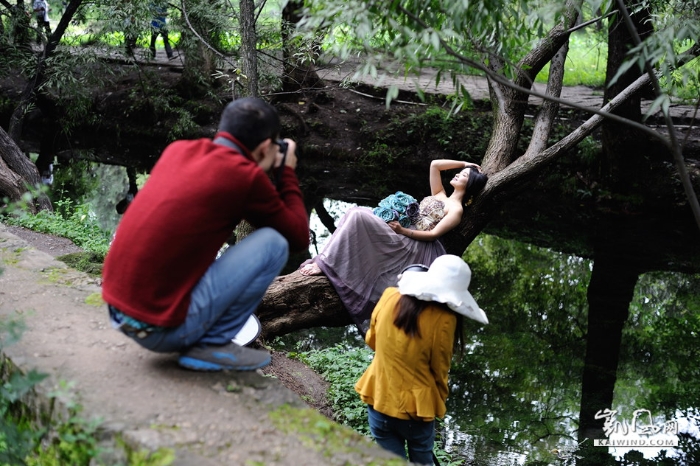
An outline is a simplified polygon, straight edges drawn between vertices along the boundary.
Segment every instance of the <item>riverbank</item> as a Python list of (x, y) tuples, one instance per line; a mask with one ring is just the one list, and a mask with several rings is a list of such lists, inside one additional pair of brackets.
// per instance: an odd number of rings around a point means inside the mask
[(281, 465), (388, 464), (392, 457), (365, 438), (330, 421), (313, 410), (296, 394), (288, 389), (277, 379), (258, 372), (199, 373), (184, 370), (177, 366), (176, 355), (158, 355), (142, 349), (110, 326), (100, 298), (99, 279), (74, 270), (10, 232), (4, 225), (0, 225), (0, 257), (3, 262), (3, 272), (0, 276), (0, 318), (24, 320), (26, 330), (18, 343), (2, 348), (3, 355), (24, 372), (33, 369), (49, 375), (37, 388), (31, 405), (45, 410), (51, 393), (60, 392), (52, 415), (61, 416), (70, 404), (82, 406), (81, 416), (100, 422), (102, 464), (125, 464), (127, 450), (152, 452), (169, 448), (175, 455), (174, 465), (258, 464)]

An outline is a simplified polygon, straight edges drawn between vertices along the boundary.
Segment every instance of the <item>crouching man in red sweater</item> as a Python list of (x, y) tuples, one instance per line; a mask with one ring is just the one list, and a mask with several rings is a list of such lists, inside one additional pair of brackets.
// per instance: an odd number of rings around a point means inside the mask
[[(143, 347), (156, 352), (180, 352), (179, 365), (195, 370), (254, 370), (270, 363), (269, 352), (237, 345), (232, 340), (258, 306), (269, 285), (287, 262), (289, 251), (307, 249), (309, 238), (308, 219), (295, 171), (297, 161), (294, 141), (287, 139), (288, 149), (277, 189), (267, 174), (282, 162), (283, 156), (277, 143), (281, 128), (278, 114), (272, 106), (256, 97), (234, 100), (223, 110), (216, 138), (174, 142), (167, 147), (152, 170), (149, 179), (124, 214), (104, 264), (103, 275), (103, 298), (107, 302), (112, 324)], [(217, 253), (243, 218), (257, 229), (217, 259)]]

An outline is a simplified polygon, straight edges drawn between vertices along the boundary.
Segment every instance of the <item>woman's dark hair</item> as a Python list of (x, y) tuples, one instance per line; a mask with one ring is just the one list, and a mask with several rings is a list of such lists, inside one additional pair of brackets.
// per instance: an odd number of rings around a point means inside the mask
[(278, 138), (281, 131), (281, 123), (276, 109), (266, 102), (258, 98), (248, 97), (234, 100), (228, 104), (222, 113), (218, 129), (229, 133), (252, 151), (262, 142), (269, 138), (274, 140)]
[(473, 168), (470, 171), (469, 177), (465, 191), (465, 199), (476, 194), (484, 187), (488, 179), (487, 175)]
[[(440, 307), (449, 312), (454, 312), (446, 305), (448, 304), (420, 300), (413, 296), (405, 295), (401, 295), (398, 302), (394, 317), (394, 325), (405, 332), (410, 337), (421, 337), (418, 325), (418, 318), (421, 312), (429, 305)], [(455, 330), (454, 349), (458, 351), (461, 357), (463, 353), (464, 336), (463, 335), (463, 316), (457, 313), (453, 313), (457, 316), (457, 324)]]
[(394, 317), (394, 323), (397, 327), (405, 332), (409, 337), (420, 337), (420, 330), (418, 326), (418, 317), (428, 304), (428, 302), (420, 300), (412, 296), (406, 295), (401, 295), (398, 302)]

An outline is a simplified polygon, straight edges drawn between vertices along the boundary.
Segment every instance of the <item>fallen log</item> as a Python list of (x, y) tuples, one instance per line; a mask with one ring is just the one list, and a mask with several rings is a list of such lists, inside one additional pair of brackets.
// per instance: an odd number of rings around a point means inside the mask
[(276, 337), (288, 334), (299, 330), (317, 327), (343, 327), (353, 323), (349, 315), (326, 276), (304, 276), (298, 270), (289, 274), (277, 277), (269, 287), (256, 313), (262, 325), (261, 338), (268, 341)]

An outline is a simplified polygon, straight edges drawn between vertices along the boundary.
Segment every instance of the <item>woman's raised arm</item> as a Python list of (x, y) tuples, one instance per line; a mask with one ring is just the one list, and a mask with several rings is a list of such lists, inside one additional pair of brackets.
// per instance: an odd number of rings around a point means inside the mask
[(430, 166), (429, 177), (431, 192), (433, 196), (445, 191), (445, 189), (441, 179), (440, 172), (444, 170), (455, 169), (462, 169), (471, 167), (480, 168), (478, 165), (473, 163), (462, 161), (446, 159), (438, 159), (432, 161)]

